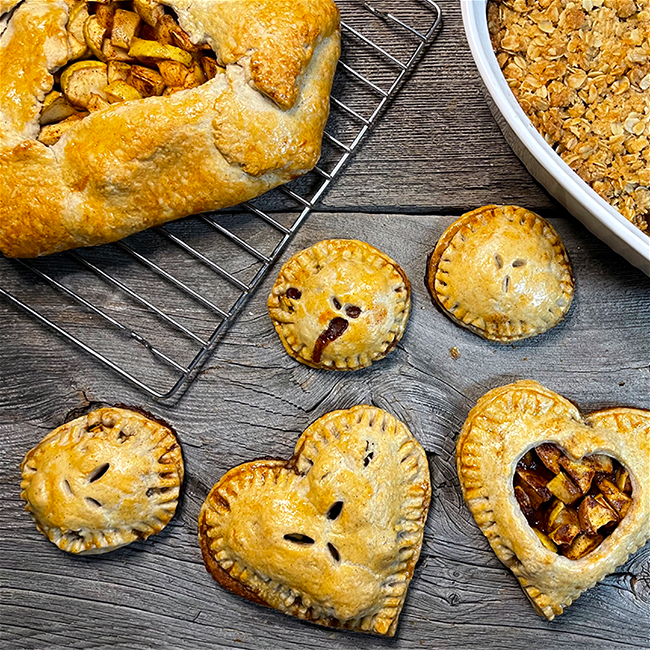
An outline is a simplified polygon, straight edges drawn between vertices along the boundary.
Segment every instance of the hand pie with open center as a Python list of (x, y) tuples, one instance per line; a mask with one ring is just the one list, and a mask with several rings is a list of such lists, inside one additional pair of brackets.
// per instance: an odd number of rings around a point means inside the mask
[(353, 370), (365, 367), (387, 355), (402, 337), (410, 311), (410, 284), (405, 273), (396, 262), (369, 244), (354, 240), (333, 239), (320, 242), (294, 255), (282, 268), (268, 300), (269, 313), (286, 350), (291, 356), (312, 367), (341, 370)]
[(199, 537), (206, 567), (215, 579), (236, 594), (294, 616), (322, 625), (393, 636), (421, 547), (430, 497), (430, 477), (425, 452), (403, 424), (386, 412), (370, 406), (358, 406), (349, 410), (332, 412), (319, 419), (303, 433), (290, 460), (257, 460), (233, 468), (215, 485), (203, 505), (199, 519)]
[(519, 207), (489, 205), (463, 215), (447, 229), (440, 239), (429, 261), (427, 281), (431, 296), (446, 315), (459, 325), (491, 341), (506, 343), (539, 335), (555, 325), (568, 313), (573, 297), (574, 283), (569, 259), (559, 236), (549, 223), (534, 213)]
[(650, 411), (628, 408), (616, 408), (592, 413), (584, 419), (572, 403), (533, 381), (522, 381), (489, 391), (482, 397), (469, 415), (457, 442), (457, 469), (464, 497), (476, 521), (499, 558), (514, 573), (537, 612), (551, 620), (559, 614), (586, 590), (612, 572), (650, 538)]
[(164, 528), (174, 515), (183, 478), (183, 461), (178, 441), (170, 428), (140, 413), (124, 408), (107, 407), (92, 412), (65, 424), (51, 432), (33, 449), (28, 452), (22, 464), (22, 496), (39, 530), (61, 549), (76, 554), (97, 554), (110, 551), (158, 532)]

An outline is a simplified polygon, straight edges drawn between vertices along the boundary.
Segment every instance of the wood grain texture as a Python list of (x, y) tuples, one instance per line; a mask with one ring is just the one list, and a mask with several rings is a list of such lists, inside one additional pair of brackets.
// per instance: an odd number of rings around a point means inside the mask
[[(423, 280), (427, 255), (452, 217), (316, 213), (309, 219), (286, 254), (326, 237), (358, 237), (380, 248), (403, 265), (414, 286), (414, 310), (403, 341), (389, 357), (367, 370), (341, 374), (311, 369), (287, 357), (268, 317), (265, 302), (274, 278), (267, 279), (188, 392), (173, 407), (157, 404), (8, 305), (0, 302), (0, 332), (4, 361), (0, 369), (0, 441), (4, 450), (0, 476), (4, 497), (0, 511), (0, 567), (3, 647), (12, 648), (382, 648), (521, 648), (647, 648), (650, 641), (650, 545), (644, 548), (551, 624), (535, 615), (512, 575), (498, 562), (462, 501), (453, 461), (454, 441), (471, 406), (490, 387), (531, 376), (578, 403), (583, 412), (615, 404), (650, 406), (650, 279), (623, 262), (572, 219), (552, 220), (571, 255), (577, 280), (576, 302), (566, 320), (542, 337), (506, 346), (491, 344), (453, 325), (431, 304)], [(421, 561), (409, 593), (396, 640), (391, 641), (317, 628), (242, 600), (220, 588), (204, 570), (196, 537), (198, 511), (210, 487), (232, 466), (260, 456), (289, 456), (300, 433), (321, 414), (360, 403), (370, 403), (386, 409), (406, 423), (428, 452), (434, 489)], [(167, 419), (179, 432), (186, 461), (187, 481), (178, 515), (162, 534), (98, 559), (66, 556), (43, 538), (21, 507), (18, 466), (25, 452), (74, 410), (99, 401), (138, 404)], [(452, 360), (449, 349), (456, 346), (461, 358)]]

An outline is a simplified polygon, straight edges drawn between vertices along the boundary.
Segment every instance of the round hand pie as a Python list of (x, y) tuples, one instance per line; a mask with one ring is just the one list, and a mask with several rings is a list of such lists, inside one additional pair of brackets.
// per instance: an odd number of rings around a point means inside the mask
[(218, 582), (240, 596), (321, 625), (393, 636), (420, 551), (431, 492), (429, 470), (424, 450), (402, 423), (383, 410), (363, 405), (348, 410), (332, 412), (320, 418), (303, 433), (290, 460), (258, 460), (233, 468), (214, 486), (203, 505), (199, 519), (199, 537), (206, 568)]
[(0, 8), (0, 68), (3, 82), (0, 86), (0, 251), (11, 257), (35, 257), (75, 247), (106, 243), (176, 218), (238, 204), (309, 171), (319, 158), (322, 136), (329, 109), (329, 95), (340, 49), (339, 13), (332, 0), (180, 0), (117, 2), (2, 0)]
[(397, 344), (404, 332), (410, 311), (410, 284), (404, 271), (392, 259), (368, 244), (359, 240), (325, 240), (294, 255), (282, 268), (268, 300), (270, 316), (286, 350), (294, 358), (313, 367), (341, 370), (353, 370), (365, 367), (387, 355)]
[(559, 236), (549, 223), (534, 213), (519, 207), (490, 205), (465, 214), (449, 227), (441, 237), (429, 261), (427, 282), (432, 297), (446, 315), (459, 325), (489, 340), (507, 343), (541, 334), (558, 323), (568, 313), (573, 297), (574, 283), (570, 262)]
[(158, 532), (164, 528), (174, 515), (177, 506), (184, 470), (180, 446), (173, 432), (167, 426), (126, 408), (101, 408), (51, 431), (34, 449), (28, 452), (21, 466), (23, 479), (21, 495), (39, 530), (61, 549), (75, 554), (97, 554), (110, 551)]

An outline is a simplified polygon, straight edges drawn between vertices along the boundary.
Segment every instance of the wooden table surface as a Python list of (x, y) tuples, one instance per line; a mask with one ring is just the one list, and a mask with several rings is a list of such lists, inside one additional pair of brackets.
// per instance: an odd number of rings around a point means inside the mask
[[(576, 402), (584, 412), (613, 405), (650, 407), (650, 279), (618, 257), (566, 213), (533, 180), (508, 147), (488, 111), (464, 37), (457, 0), (441, 0), (445, 21), (440, 36), (374, 133), (295, 238), (284, 257), (325, 237), (351, 237), (366, 240), (398, 260), (413, 281), (414, 307), (407, 333), (394, 353), (371, 368), (351, 374), (316, 371), (295, 362), (284, 353), (264, 307), (273, 278), (266, 279), (193, 384), (176, 404), (160, 404), (0, 299), (0, 440), (2, 444), (0, 522), (0, 648), (319, 648), (425, 648), (450, 650), (464, 648), (650, 648), (650, 544), (641, 550), (551, 623), (536, 616), (511, 573), (497, 560), (461, 498), (453, 457), (455, 439), (471, 407), (486, 390), (519, 378), (534, 378)], [(367, 402), (390, 411), (406, 423), (428, 452), (434, 490), (421, 556), (395, 639), (389, 640), (318, 628), (244, 601), (225, 591), (205, 572), (197, 542), (197, 515), (209, 488), (232, 466), (259, 456), (289, 456), (300, 433), (323, 413)], [(179, 431), (188, 473), (176, 519), (159, 535), (102, 557), (84, 558), (65, 555), (38, 533), (21, 503), (19, 463), (28, 449), (73, 413), (96, 402), (137, 404), (166, 418)], [(433, 307), (423, 284), (426, 258), (444, 229), (461, 213), (486, 203), (515, 203), (540, 212), (556, 226), (571, 256), (577, 281), (576, 301), (567, 319), (552, 331), (533, 340), (506, 346), (490, 344), (456, 327)], [(11, 262), (0, 260), (2, 284), (23, 288), (26, 280)], [(99, 339), (105, 331), (98, 324), (80, 323)], [(200, 326), (203, 314), (187, 309), (183, 316)], [(461, 358), (452, 359), (450, 348), (457, 347)], [(47, 307), (48, 293), (37, 297)], [(192, 230), (192, 220), (180, 226)]]

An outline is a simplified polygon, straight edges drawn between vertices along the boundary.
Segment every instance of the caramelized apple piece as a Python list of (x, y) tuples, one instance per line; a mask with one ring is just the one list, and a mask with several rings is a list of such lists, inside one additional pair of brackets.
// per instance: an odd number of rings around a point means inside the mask
[(535, 449), (537, 455), (546, 467), (555, 474), (557, 474), (561, 471), (559, 463), (562, 453), (556, 446), (550, 443), (544, 443)]
[(552, 508), (548, 511), (547, 518), (547, 530), (550, 531), (549, 536), (554, 543), (563, 545), (570, 544), (573, 540), (580, 532), (580, 528), (578, 520), (578, 516), (575, 510), (566, 506), (562, 501), (557, 500)]
[(110, 36), (113, 26), (114, 16), (118, 5), (114, 2), (109, 3), (99, 4), (96, 7), (95, 14), (99, 23), (106, 31), (108, 36)]
[(570, 546), (563, 550), (563, 554), (569, 559), (574, 560), (578, 560), (585, 556), (600, 545), (604, 539), (602, 535), (598, 535), (591, 536), (581, 532), (573, 541)]
[(593, 496), (589, 495), (582, 501), (578, 509), (578, 515), (581, 527), (587, 534), (596, 535), (600, 528), (614, 522), (618, 522), (619, 518), (615, 511), (607, 504), (604, 498), (600, 500)]
[(158, 72), (142, 66), (133, 65), (130, 70), (127, 77), (127, 83), (132, 86), (144, 97), (161, 95), (165, 87), (165, 84), (162, 77)]
[(544, 547), (553, 552), (557, 553), (557, 547), (550, 538), (538, 529), (533, 527), (533, 530), (536, 534), (540, 540)]
[(621, 519), (625, 516), (633, 500), (617, 487), (613, 482), (606, 478), (602, 478), (597, 481), (598, 488), (608, 503), (619, 515)]
[(535, 511), (530, 498), (523, 488), (518, 484), (514, 489), (515, 495), (521, 509), (523, 513), (527, 518), (533, 515)]
[(566, 457), (562, 457), (559, 462), (560, 464), (580, 490), (582, 494), (586, 494), (589, 490), (595, 473), (594, 469), (580, 462), (573, 461)]
[(578, 524), (578, 518), (576, 510), (567, 506), (561, 501), (559, 499), (555, 499), (552, 507), (548, 510), (546, 522), (548, 530), (553, 530), (561, 525), (570, 524)]
[(628, 471), (624, 467), (619, 467), (616, 473), (616, 483), (619, 489), (628, 495), (631, 495), (632, 491), (632, 486)]
[(128, 50), (134, 37), (135, 37), (141, 22), (140, 16), (137, 13), (122, 9), (117, 9), (115, 13), (111, 36), (111, 40), (114, 46)]
[(215, 59), (211, 57), (207, 56), (202, 56), (200, 59), (200, 63), (207, 78), (212, 79), (218, 75), (216, 74), (224, 73), (226, 72), (225, 68), (220, 67)]
[(534, 508), (536, 509), (543, 503), (551, 499), (552, 495), (546, 485), (546, 481), (535, 472), (531, 470), (522, 468), (517, 468), (516, 473), (521, 482), (521, 486), (529, 495)]
[(580, 490), (567, 476), (567, 475), (560, 471), (561, 472), (547, 484), (548, 490), (561, 501), (566, 504), (573, 504), (582, 494)]
[(555, 529), (549, 534), (549, 538), (557, 545), (567, 545), (572, 543), (576, 536), (580, 534), (581, 530), (579, 524), (563, 524)]
[(613, 461), (609, 456), (601, 454), (596, 454), (584, 458), (583, 463), (598, 472), (610, 474), (613, 472)]

